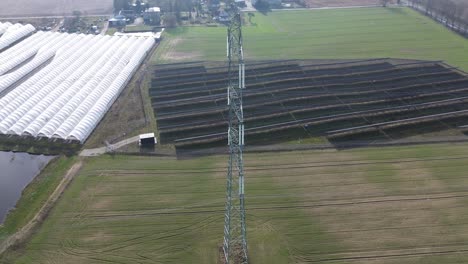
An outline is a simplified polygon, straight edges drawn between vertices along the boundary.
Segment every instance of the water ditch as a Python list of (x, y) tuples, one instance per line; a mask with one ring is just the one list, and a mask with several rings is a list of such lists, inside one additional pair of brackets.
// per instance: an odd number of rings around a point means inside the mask
[(24, 189), (41, 171), (54, 157), (53, 156), (33, 155), (26, 153), (4, 152), (0, 151), (0, 224), (2, 224), (10, 209), (14, 208)]

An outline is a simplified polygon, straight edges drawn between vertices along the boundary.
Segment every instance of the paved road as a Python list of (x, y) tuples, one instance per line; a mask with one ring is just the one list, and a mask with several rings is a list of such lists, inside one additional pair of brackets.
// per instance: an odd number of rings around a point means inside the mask
[(143, 25), (144, 23), (144, 19), (141, 17), (137, 17), (139, 18), (136, 18), (133, 24), (134, 25)]
[(59, 19), (57, 25), (50, 31), (54, 32), (58, 32), (59, 31), (61, 26), (62, 26), (64, 22), (64, 18), (60, 18), (62, 19)]
[(101, 30), (100, 35), (106, 35), (109, 25), (109, 22), (107, 21), (105, 21), (102, 29)]
[(129, 144), (136, 143), (138, 142), (139, 138), (139, 136), (134, 136), (136, 137), (129, 138), (116, 143), (108, 146), (99, 148), (91, 149), (85, 149), (78, 155), (87, 157), (92, 156), (98, 156), (122, 147)]

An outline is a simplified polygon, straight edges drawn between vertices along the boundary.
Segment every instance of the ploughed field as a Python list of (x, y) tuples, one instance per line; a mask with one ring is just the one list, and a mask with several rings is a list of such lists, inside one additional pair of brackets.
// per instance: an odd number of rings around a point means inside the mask
[[(244, 92), (244, 115), (246, 131), (246, 144), (257, 144), (286, 141), (301, 138), (324, 136), (335, 141), (368, 140), (404, 137), (413, 133), (422, 133), (452, 128), (468, 123), (468, 78), (461, 72), (447, 65), (437, 62), (414, 62), (377, 59), (371, 60), (321, 64), (312, 64), (306, 61), (279, 61), (263, 63), (247, 63), (246, 78), (246, 88)], [(192, 146), (202, 144), (220, 144), (226, 141), (227, 117), (226, 92), (227, 88), (227, 68), (207, 66), (202, 63), (159, 65), (155, 67), (150, 94), (158, 125), (161, 143), (174, 143), (180, 147)]]
[(88, 0), (2, 0), (0, 3), (0, 17), (7, 17), (30, 16), (54, 16), (72, 15), (74, 11), (80, 11), (85, 14), (112, 14), (113, 8), (113, 0), (102, 0), (98, 1)]

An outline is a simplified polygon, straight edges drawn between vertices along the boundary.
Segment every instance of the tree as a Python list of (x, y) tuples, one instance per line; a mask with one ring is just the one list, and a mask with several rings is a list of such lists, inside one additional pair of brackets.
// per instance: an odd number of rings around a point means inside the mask
[(256, 15), (253, 13), (249, 12), (248, 15), (249, 24), (252, 24), (252, 18)]
[(135, 3), (136, 6), (135, 7), (136, 10), (134, 11), (138, 14), (140, 14), (142, 12), (141, 8), (141, 4), (142, 4), (140, 0), (137, 0)]
[(173, 9), (175, 14), (176, 20), (179, 21), (181, 20), (181, 4), (179, 0), (175, 0), (173, 5)]
[(255, 7), (259, 12), (264, 13), (268, 13), (266, 12), (270, 11), (270, 5), (268, 1), (266, 0), (257, 0), (256, 4), (255, 2)]
[(454, 2), (450, 1), (447, 1), (443, 6), (443, 10), (442, 10), (444, 17), (445, 15), (446, 22), (447, 24), (451, 24), (453, 26), (455, 21), (457, 18), (457, 14), (458, 14), (457, 10), (457, 6)]
[(177, 26), (177, 18), (174, 14), (170, 13), (171, 14), (165, 14), (164, 17), (164, 25), (169, 28), (172, 28)]
[(129, 5), (128, 0), (114, 0), (114, 12), (117, 13), (122, 10), (127, 10), (129, 9)]
[(435, 4), (434, 0), (427, 0), (426, 3), (426, 14), (428, 15), (432, 13), (433, 13)]
[(390, 1), (391, 0), (381, 0), (381, 3), (383, 7), (387, 7), (387, 6)]

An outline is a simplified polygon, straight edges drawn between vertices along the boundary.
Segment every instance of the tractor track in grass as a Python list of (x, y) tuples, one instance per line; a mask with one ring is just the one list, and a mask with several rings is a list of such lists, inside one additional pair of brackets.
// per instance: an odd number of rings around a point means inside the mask
[[(265, 206), (250, 206), (245, 210), (248, 212), (263, 210), (271, 211), (280, 210), (287, 210), (303, 208), (336, 207), (340, 207), (360, 205), (378, 204), (407, 202), (430, 201), (463, 198), (468, 198), (468, 192), (450, 192), (448, 193), (413, 194), (394, 196), (396, 195), (372, 196), (360, 196), (359, 198), (353, 197), (347, 198), (319, 200), (303, 200), (298, 202), (305, 203), (312, 203), (314, 204), (298, 205), (277, 205)], [(149, 209), (145, 211), (154, 211), (152, 212), (134, 212), (124, 213), (92, 214), (90, 213), (86, 218), (106, 218), (129, 217), (145, 216), (168, 215), (181, 215), (204, 214), (210, 214), (224, 212), (224, 207), (219, 207), (218, 209), (208, 210), (176, 211), (181, 209), (176, 208), (156, 209), (160, 212)]]
[[(468, 156), (462, 155), (456, 155), (452, 156), (442, 157), (418, 158), (394, 159), (390, 160), (384, 159), (379, 159), (372, 161), (354, 160), (348, 160), (344, 162), (329, 162), (295, 163), (289, 163), (265, 165), (257, 165), (259, 166), (249, 165), (245, 166), (246, 171), (266, 171), (286, 169), (288, 170), (293, 169), (316, 168), (335, 167), (369, 165), (388, 164), (399, 164), (406, 163), (427, 162), (457, 160), (463, 160), (468, 159)], [(180, 174), (181, 172), (189, 174), (197, 174), (216, 173), (225, 172), (226, 168), (222, 167), (223, 168), (193, 170), (177, 169), (130, 169), (108, 170), (97, 170), (101, 173), (112, 173), (113, 175), (126, 174), (159, 174), (163, 175)]]

